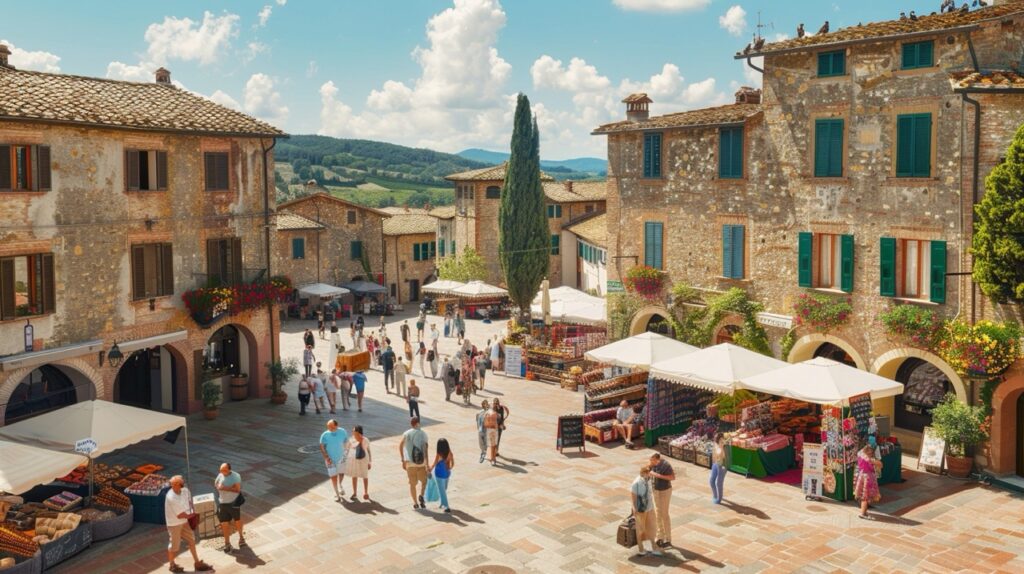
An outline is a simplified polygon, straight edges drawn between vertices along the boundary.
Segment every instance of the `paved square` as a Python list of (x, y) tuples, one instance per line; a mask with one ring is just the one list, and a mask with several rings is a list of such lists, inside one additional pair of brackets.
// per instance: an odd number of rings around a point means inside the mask
[[(854, 505), (805, 501), (798, 488), (729, 475), (725, 484), (727, 505), (711, 505), (707, 469), (674, 461), (677, 477), (672, 514), (674, 549), (664, 558), (639, 558), (615, 544), (616, 525), (629, 511), (627, 488), (647, 454), (627, 451), (618, 442), (608, 448), (590, 445), (585, 455), (554, 450), (557, 415), (582, 410), (582, 395), (539, 382), (492, 376), (472, 408), (445, 401), (440, 381), (420, 378), (417, 364), (414, 377), (423, 387), (422, 415), (431, 443), (445, 436), (457, 458), (448, 492), (454, 512), (413, 511), (397, 449), (400, 434), (408, 427), (408, 411), (403, 400), (384, 393), (381, 371), (371, 371), (364, 413), (344, 412), (336, 417), (345, 428), (362, 423), (372, 444), (373, 462), (370, 484), (373, 503), (335, 503), (319, 454), (300, 453), (300, 447), (315, 445), (329, 414), (299, 417), (294, 382), (288, 386), (289, 402), (281, 407), (258, 399), (226, 404), (215, 422), (192, 416), (189, 424), (193, 493), (210, 492), (219, 462), (230, 461), (242, 476), (247, 502), (243, 511), (250, 550), (229, 555), (218, 550), (220, 536), (202, 542), (199, 555), (221, 572), (399, 572), (498, 572), (489, 566), (503, 565), (517, 572), (719, 571), (724, 572), (1024, 572), (1024, 497), (905, 469), (906, 483), (883, 488), (882, 516), (870, 522), (857, 519)], [(165, 528), (138, 523), (126, 536), (97, 544), (54, 572), (166, 572)], [(496, 468), (479, 462), (474, 417), (481, 397), (500, 396), (512, 410), (501, 452), (507, 457)], [(184, 473), (184, 446), (156, 439), (131, 448), (113, 457), (130, 463), (157, 462)], [(305, 322), (289, 321), (282, 336), (283, 356), (298, 356)], [(479, 346), (501, 326), (469, 321), (469, 337)], [(442, 339), (442, 353), (454, 351), (455, 339)], [(190, 570), (192, 560), (183, 553), (178, 562)], [(397, 322), (387, 331), (399, 340)]]

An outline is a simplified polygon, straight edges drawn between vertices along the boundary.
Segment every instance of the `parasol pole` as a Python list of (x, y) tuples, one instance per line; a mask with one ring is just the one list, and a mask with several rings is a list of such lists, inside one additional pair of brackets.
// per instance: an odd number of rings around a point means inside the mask
[(186, 476), (187, 484), (192, 485), (191, 481), (190, 472), (190, 465), (188, 432), (187, 421), (184, 426), (185, 434), (185, 444), (186, 466)]

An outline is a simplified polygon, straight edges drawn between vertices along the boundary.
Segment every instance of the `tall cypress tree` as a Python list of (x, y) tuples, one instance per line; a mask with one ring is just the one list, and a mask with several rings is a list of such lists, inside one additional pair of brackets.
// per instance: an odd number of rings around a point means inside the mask
[(529, 314), (530, 305), (538, 290), (541, 282), (548, 273), (551, 244), (545, 212), (545, 199), (540, 177), (539, 136), (536, 121), (532, 115), (528, 98), (523, 94), (518, 94), (511, 144), (511, 155), (508, 162), (499, 211), (499, 259), (511, 300), (519, 307), (525, 317)]
[(979, 204), (975, 206), (976, 224), (971, 251), (974, 257), (973, 268), (973, 277), (985, 294), (1000, 303), (1011, 300), (1024, 301), (1024, 126), (1020, 126), (1008, 150), (1005, 161), (993, 169), (986, 179), (984, 195)]

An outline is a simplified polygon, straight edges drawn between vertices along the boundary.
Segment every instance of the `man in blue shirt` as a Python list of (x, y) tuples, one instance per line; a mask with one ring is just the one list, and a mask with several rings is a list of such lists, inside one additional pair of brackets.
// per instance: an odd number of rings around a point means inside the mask
[(241, 479), (239, 474), (231, 469), (230, 463), (225, 462), (220, 467), (219, 472), (215, 480), (215, 488), (218, 499), (217, 511), (221, 529), (225, 542), (223, 550), (229, 554), (232, 550), (230, 539), (232, 520), (239, 535), (238, 547), (242, 548), (246, 546), (242, 525), (240, 507), (236, 502), (241, 492)]
[(347, 452), (348, 434), (344, 429), (340, 428), (335, 420), (331, 419), (326, 423), (327, 429), (320, 437), (320, 448), (335, 494), (335, 500), (340, 502), (345, 493), (343, 486), (339, 478), (343, 480)]

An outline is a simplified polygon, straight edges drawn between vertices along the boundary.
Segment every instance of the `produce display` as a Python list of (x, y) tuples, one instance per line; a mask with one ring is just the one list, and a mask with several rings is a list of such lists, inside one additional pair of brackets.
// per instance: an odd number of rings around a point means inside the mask
[(118, 517), (117, 513), (111, 510), (101, 510), (98, 508), (88, 508), (77, 511), (77, 513), (81, 518), (82, 522), (88, 523), (97, 522), (101, 522), (105, 520), (109, 520)]
[(714, 397), (713, 393), (689, 387), (658, 379), (651, 379), (648, 383), (648, 397), (649, 407), (647, 411), (646, 428), (653, 429), (666, 426), (689, 423), (703, 414), (706, 407)]
[(80, 515), (73, 513), (62, 513), (58, 514), (56, 518), (37, 518), (35, 526), (35, 535), (32, 539), (40, 544), (45, 544), (56, 540), (78, 527), (82, 519)]
[(596, 410), (609, 407), (617, 406), (620, 401), (625, 399), (631, 402), (638, 400), (642, 401), (646, 399), (647, 389), (647, 372), (634, 372), (589, 385), (585, 395), (585, 411)]
[(61, 493), (50, 497), (43, 502), (45, 506), (51, 509), (64, 512), (73, 509), (83, 503), (82, 497), (67, 491)]
[(94, 504), (102, 506), (116, 510), (120, 512), (126, 512), (131, 504), (130, 498), (113, 488), (107, 487), (99, 492), (93, 499)]
[(0, 558), (0, 570), (3, 570), (14, 567), (16, 563), (15, 559), (11, 557)]
[(31, 558), (39, 549), (39, 544), (30, 538), (18, 531), (4, 526), (0, 526), (0, 551), (4, 552), (11, 555), (24, 558)]
[(146, 476), (141, 480), (131, 485), (125, 489), (125, 493), (129, 494), (145, 496), (158, 496), (163, 489), (169, 486), (169, 478), (165, 476), (157, 474), (151, 474)]

